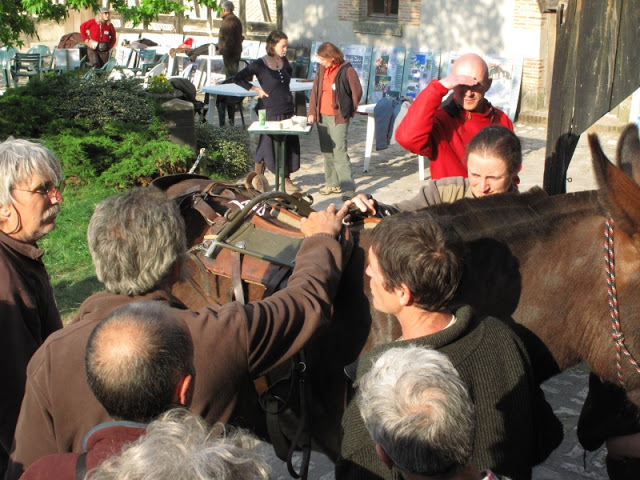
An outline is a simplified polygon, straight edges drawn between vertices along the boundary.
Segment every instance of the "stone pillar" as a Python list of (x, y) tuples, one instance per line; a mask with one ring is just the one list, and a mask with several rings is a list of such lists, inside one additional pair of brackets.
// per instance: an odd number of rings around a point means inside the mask
[(184, 100), (177, 99), (173, 99), (162, 104), (161, 107), (165, 121), (169, 131), (169, 140), (179, 145), (187, 145), (196, 153), (196, 144), (195, 121), (194, 108), (192, 103)]

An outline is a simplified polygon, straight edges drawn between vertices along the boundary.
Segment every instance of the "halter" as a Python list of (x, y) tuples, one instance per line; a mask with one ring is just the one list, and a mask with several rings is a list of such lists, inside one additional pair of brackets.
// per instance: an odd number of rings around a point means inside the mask
[(618, 380), (621, 387), (625, 387), (622, 370), (622, 354), (624, 354), (638, 373), (640, 373), (640, 367), (638, 363), (625, 345), (624, 340), (624, 336), (621, 328), (615, 279), (614, 233), (614, 221), (608, 212), (605, 221), (605, 240), (604, 244), (605, 256), (605, 267), (608, 296), (608, 300), (612, 325), (612, 338), (616, 346), (616, 365)]

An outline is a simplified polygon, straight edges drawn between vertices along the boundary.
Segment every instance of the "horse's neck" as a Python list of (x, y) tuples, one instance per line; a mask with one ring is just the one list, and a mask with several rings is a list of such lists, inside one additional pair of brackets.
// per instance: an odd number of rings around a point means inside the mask
[(450, 217), (450, 221), (467, 243), (468, 255), (461, 300), (471, 304), (482, 313), (503, 317), (513, 316), (516, 321), (535, 334), (536, 355), (538, 350), (549, 358), (547, 371), (551, 374), (555, 363), (561, 370), (578, 362), (595, 351), (600, 338), (593, 334), (594, 324), (602, 324), (600, 319), (607, 316), (606, 289), (602, 251), (604, 222), (602, 205), (597, 192), (582, 192), (577, 194), (538, 198), (521, 195), (519, 199), (504, 197), (501, 203), (492, 208), (459, 213)]

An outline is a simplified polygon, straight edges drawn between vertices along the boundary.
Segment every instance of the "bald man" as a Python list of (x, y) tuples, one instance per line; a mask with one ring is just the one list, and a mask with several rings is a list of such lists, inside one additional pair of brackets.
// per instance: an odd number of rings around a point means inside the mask
[(83, 453), (61, 453), (45, 456), (31, 465), (22, 476), (23, 480), (72, 480), (85, 477), (78, 472), (92, 470), (109, 457), (119, 454), (124, 446), (135, 441), (146, 432), (147, 424), (164, 412), (175, 406), (189, 406), (191, 402), (195, 372), (194, 363), (194, 347), (185, 321), (171, 308), (161, 301), (145, 300), (124, 305), (99, 322), (92, 331), (86, 344), (85, 367), (87, 382), (93, 394), (107, 412), (111, 420), (98, 424), (87, 433), (83, 445)]
[[(407, 112), (396, 132), (396, 141), (409, 151), (430, 158), (431, 179), (459, 176), (467, 177), (466, 148), (472, 138), (483, 128), (489, 125), (501, 125), (513, 131), (513, 125), (507, 115), (492, 106), (484, 97), (491, 85), (486, 62), (478, 55), (470, 53), (461, 56), (453, 64), (451, 74), (439, 80), (435, 79), (420, 93)], [(453, 96), (451, 100), (442, 105), (442, 99), (453, 89)]]

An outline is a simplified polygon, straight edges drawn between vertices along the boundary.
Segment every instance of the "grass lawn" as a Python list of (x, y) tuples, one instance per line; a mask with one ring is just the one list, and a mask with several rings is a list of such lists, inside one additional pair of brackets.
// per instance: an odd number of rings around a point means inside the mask
[(51, 279), (57, 303), (64, 323), (71, 319), (81, 304), (86, 298), (102, 289), (102, 285), (97, 280), (88, 247), (86, 235), (88, 223), (96, 205), (102, 200), (117, 192), (117, 190), (99, 185), (77, 187), (70, 184), (63, 193), (64, 200), (61, 205), (61, 211), (57, 219), (57, 227), (39, 242), (39, 247), (45, 250), (44, 262)]

